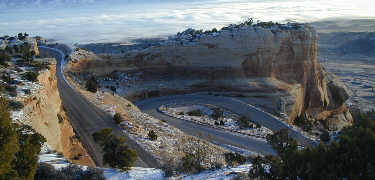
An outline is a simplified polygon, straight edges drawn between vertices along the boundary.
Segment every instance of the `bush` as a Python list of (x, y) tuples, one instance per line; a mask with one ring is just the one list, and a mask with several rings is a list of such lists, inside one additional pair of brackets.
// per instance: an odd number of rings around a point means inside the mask
[(215, 108), (214, 107), (213, 112), (211, 116), (213, 119), (218, 120), (218, 119), (223, 117), (224, 115), (224, 111), (219, 108)]
[(112, 133), (112, 129), (108, 128), (104, 128), (106, 129), (102, 129), (99, 131), (92, 134), (94, 135), (92, 135), (95, 142), (100, 144), (105, 142), (105, 141)]
[(303, 116), (299, 116), (294, 120), (294, 124), (300, 127), (305, 131), (311, 131), (313, 127), (313, 125), (312, 121), (310, 121), (305, 115)]
[(182, 112), (178, 112), (177, 115), (184, 115), (186, 113)]
[(256, 125), (256, 128), (261, 128), (262, 127), (260, 123), (256, 122), (252, 122)]
[(36, 69), (38, 71), (46, 69), (49, 69), (49, 65), (48, 63), (36, 62), (34, 61), (29, 64)]
[(151, 130), (150, 132), (149, 130), (148, 137), (151, 138), (149, 139), (153, 141), (157, 140), (157, 136), (158, 137), (154, 130)]
[(245, 157), (242, 155), (238, 153), (228, 152), (230, 153), (225, 153), (224, 156), (227, 163), (228, 164), (232, 166), (243, 164), (247, 161), (246, 157)]
[(191, 154), (186, 154), (182, 159), (181, 169), (183, 172), (190, 173), (198, 173), (202, 171), (204, 169), (200, 163), (199, 159), (198, 161), (195, 155)]
[[(249, 173), (250, 177), (254, 179), (268, 179), (270, 176), (273, 179), (375, 179), (375, 157), (373, 152), (375, 143), (375, 114), (367, 113), (365, 114), (360, 114), (355, 119), (353, 126), (344, 128), (338, 137), (339, 141), (333, 141), (328, 144), (320, 144), (316, 146), (311, 146), (299, 151), (295, 146), (286, 151), (278, 151), (280, 156), (267, 156), (264, 158), (258, 158), (253, 163), (253, 167)], [(291, 143), (291, 139), (285, 131), (282, 136), (278, 135), (275, 142), (284, 149), (288, 147)], [(265, 165), (269, 170), (265, 171)]]
[(64, 121), (64, 119), (60, 113), (57, 114), (58, 122), (60, 124), (62, 124)]
[(324, 130), (320, 136), (320, 139), (324, 142), (329, 142), (330, 140), (330, 136), (328, 131), (326, 130)]
[(79, 160), (82, 156), (83, 155), (79, 153), (79, 154), (76, 155), (72, 158), (75, 160)]
[(44, 163), (40, 163), (38, 169), (37, 173), (34, 178), (36, 180), (105, 180), (105, 178), (103, 174), (103, 171), (95, 168), (87, 168), (87, 170), (84, 170), (78, 166), (72, 164), (59, 170), (55, 170), (52, 166)]
[(27, 72), (22, 75), (23, 79), (25, 79), (29, 81), (35, 82), (37, 81), (38, 73), (29, 71), (30, 72)]
[(17, 93), (16, 86), (6, 85), (5, 88), (6, 91), (8, 92), (10, 96), (15, 97), (17, 96)]
[(13, 80), (12, 79), (9, 74), (2, 74), (1, 78), (4, 82), (9, 83)]
[(221, 120), (220, 123), (221, 126), (224, 126), (225, 124), (223, 120)]
[(194, 110), (186, 113), (188, 114), (186, 115), (193, 116), (202, 116), (202, 113), (200, 109), (196, 109), (198, 110)]
[(5, 61), (6, 62), (11, 60), (11, 57), (3, 51), (0, 51), (0, 63), (1, 65), (5, 65)]
[(247, 117), (243, 116), (241, 117), (237, 120), (238, 127), (239, 126), (241, 129), (250, 128), (250, 121)]
[(116, 113), (113, 118), (113, 119), (116, 124), (120, 124), (123, 120), (121, 116), (121, 114), (117, 113)]
[(13, 169), (12, 164), (15, 158), (15, 156), (19, 149), (19, 143), (17, 133), (13, 125), (12, 124), (12, 119), (10, 118), (10, 114), (8, 110), (8, 102), (5, 98), (1, 97), (0, 98), (0, 151), (0, 155), (1, 159), (0, 164), (0, 179), (17, 179), (17, 174), (16, 170)]
[(116, 87), (114, 86), (112, 86), (110, 87), (111, 91), (116, 92)]
[(98, 88), (98, 84), (96, 79), (93, 75), (86, 83), (86, 89), (91, 92), (96, 93)]
[(45, 163), (40, 163), (37, 170), (35, 175), (34, 178), (36, 180), (46, 180), (57, 179), (57, 172), (53, 166), (49, 164)]
[(100, 144), (102, 148), (104, 153), (103, 157), (103, 161), (111, 167), (120, 169), (125, 170), (127, 170), (133, 165), (137, 158), (137, 153), (124, 144), (126, 140), (125, 139), (124, 137), (119, 137), (112, 134), (112, 129), (106, 128), (107, 129), (102, 129), (102, 130), (93, 134), (93, 137), (96, 142)]
[(22, 102), (11, 100), (8, 105), (10, 110), (15, 111), (21, 110), (24, 106), (24, 104)]
[(82, 177), (83, 180), (105, 180), (105, 178), (103, 174), (103, 170), (98, 169), (89, 167), (83, 174)]

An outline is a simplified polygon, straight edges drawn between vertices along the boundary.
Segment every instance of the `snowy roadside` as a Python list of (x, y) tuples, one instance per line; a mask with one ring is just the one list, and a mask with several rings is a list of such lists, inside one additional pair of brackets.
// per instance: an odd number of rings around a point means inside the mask
[[(226, 167), (221, 169), (204, 171), (200, 173), (192, 175), (183, 175), (176, 177), (164, 178), (164, 173), (161, 169), (148, 168), (132, 167), (128, 172), (124, 172), (119, 170), (107, 168), (100, 168), (100, 170), (103, 170), (104, 177), (109, 180), (140, 180), (144, 179), (151, 180), (159, 180), (168, 179), (175, 180), (179, 179), (184, 180), (207, 180), (205, 179), (214, 180), (229, 180), (233, 179), (242, 173), (244, 174), (248, 173), (252, 166), (252, 164), (246, 164), (235, 167)], [(52, 150), (48, 145), (44, 145), (39, 156), (39, 163), (46, 163), (52, 165), (56, 169), (60, 169), (69, 166), (71, 163), (66, 159)], [(85, 170), (89, 167), (86, 166), (78, 166), (84, 170)]]
[[(212, 114), (214, 113), (214, 109), (220, 109), (217, 107), (212, 105), (202, 104), (167, 104), (158, 108), (159, 112), (161, 112), (169, 116), (187, 121), (190, 121), (199, 124), (211, 127), (211, 128), (220, 129), (228, 132), (229, 133), (237, 134), (251, 137), (252, 138), (256, 138), (263, 141), (267, 141), (266, 140), (267, 135), (272, 134), (272, 131), (265, 127), (259, 125), (260, 127), (247, 119), (245, 120), (248, 124), (246, 128), (241, 128), (238, 122), (241, 117), (234, 113), (227, 110), (222, 110), (223, 117), (217, 119), (213, 119)], [(198, 110), (203, 113), (199, 116), (189, 115), (189, 113), (194, 111)]]
[[(161, 169), (147, 168), (133, 167), (128, 171), (126, 172), (115, 169), (105, 168), (100, 168), (98, 169), (103, 170), (104, 177), (109, 180), (136, 180), (145, 179), (156, 180), (160, 180), (164, 179), (164, 173)], [(72, 164), (68, 160), (51, 149), (51, 147), (46, 144), (42, 147), (38, 162), (41, 163), (46, 163), (51, 165), (56, 169), (60, 169), (68, 166)], [(85, 166), (78, 166), (82, 169), (85, 170), (89, 167)]]

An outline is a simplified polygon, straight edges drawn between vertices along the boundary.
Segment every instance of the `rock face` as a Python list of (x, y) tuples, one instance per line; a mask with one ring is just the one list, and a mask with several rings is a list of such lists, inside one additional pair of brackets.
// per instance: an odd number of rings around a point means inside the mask
[(34, 38), (27, 38), (27, 41), (30, 46), (31, 46), (30, 50), (35, 52), (35, 55), (39, 55), (39, 51), (36, 39)]
[[(150, 71), (154, 74), (164, 74), (168, 73), (170, 78), (179, 77), (184, 79), (199, 80), (201, 86), (217, 87), (217, 89), (228, 89), (232, 91), (247, 92), (262, 92), (279, 93), (285, 95), (286, 112), (289, 116), (289, 122), (293, 122), (296, 117), (304, 115), (314, 120), (324, 120), (333, 129), (339, 129), (346, 125), (351, 124), (352, 119), (344, 103), (350, 96), (345, 86), (329, 73), (319, 64), (317, 59), (318, 39), (316, 31), (311, 27), (307, 25), (290, 26), (286, 25), (272, 25), (267, 27), (257, 26), (245, 26), (223, 30), (209, 34), (200, 34), (198, 38), (190, 38), (197, 35), (188, 36), (188, 40), (176, 40), (168, 41), (159, 46), (148, 48), (144, 50), (130, 53), (125, 56), (125, 60), (108, 62), (98, 61), (96, 67), (100, 67), (102, 71), (94, 70), (94, 65), (86, 62), (85, 67), (89, 71), (99, 74), (104, 74), (114, 70), (128, 70), (132, 69)], [(338, 120), (340, 122), (329, 123)]]
[[(42, 71), (38, 77), (38, 80), (41, 85), (41, 89), (30, 97), (24, 100), (25, 106), (23, 110), (26, 115), (28, 116), (32, 126), (37, 132), (41, 134), (47, 139), (47, 143), (55, 150), (63, 154), (67, 158), (78, 164), (93, 166), (95, 165), (90, 157), (79, 141), (76, 137), (73, 129), (67, 118), (64, 110), (62, 104), (57, 86), (56, 71), (56, 60), (52, 64), (50, 60), (50, 65), (49, 70)], [(73, 158), (79, 154), (81, 154), (79, 159)]]

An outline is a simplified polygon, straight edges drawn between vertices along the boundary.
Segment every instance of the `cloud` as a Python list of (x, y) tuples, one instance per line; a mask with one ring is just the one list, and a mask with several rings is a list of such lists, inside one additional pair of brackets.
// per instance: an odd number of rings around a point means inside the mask
[[(267, 21), (280, 21), (291, 20), (303, 22), (308, 22), (320, 20), (327, 18), (347, 18), (366, 17), (375, 18), (375, 7), (373, 2), (368, 0), (347, 1), (341, 0), (317, 0), (313, 1), (305, 0), (270, 0), (266, 1), (252, 0), (151, 0), (65, 0), (0, 0), (0, 27), (2, 27), (2, 33), (13, 34), (20, 32), (29, 32), (33, 34), (39, 34), (48, 38), (60, 38), (69, 42), (90, 42), (115, 41), (139, 37), (162, 36), (175, 33), (189, 27), (201, 29), (208, 29), (242, 21), (248, 17), (252, 17)], [(32, 2), (33, 7), (25, 5)]]

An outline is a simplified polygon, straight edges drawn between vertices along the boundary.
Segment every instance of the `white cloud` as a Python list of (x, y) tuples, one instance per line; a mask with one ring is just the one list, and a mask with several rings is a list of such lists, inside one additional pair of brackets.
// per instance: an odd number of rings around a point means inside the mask
[[(0, 25), (2, 29), (1, 33), (14, 34), (18, 32), (28, 32), (54, 38), (58, 37), (68, 41), (86, 42), (91, 41), (113, 41), (132, 38), (172, 34), (189, 27), (208, 29), (215, 27), (238, 22), (248, 17), (253, 17), (268, 21), (283, 21), (288, 19), (303, 22), (315, 21), (327, 18), (368, 17), (375, 18), (375, 4), (370, 0), (347, 1), (343, 0), (317, 0), (313, 1), (305, 0), (270, 0), (266, 1), (252, 0), (170, 0), (81, 0), (0, 0)], [(25, 6), (26, 2), (33, 6)]]

